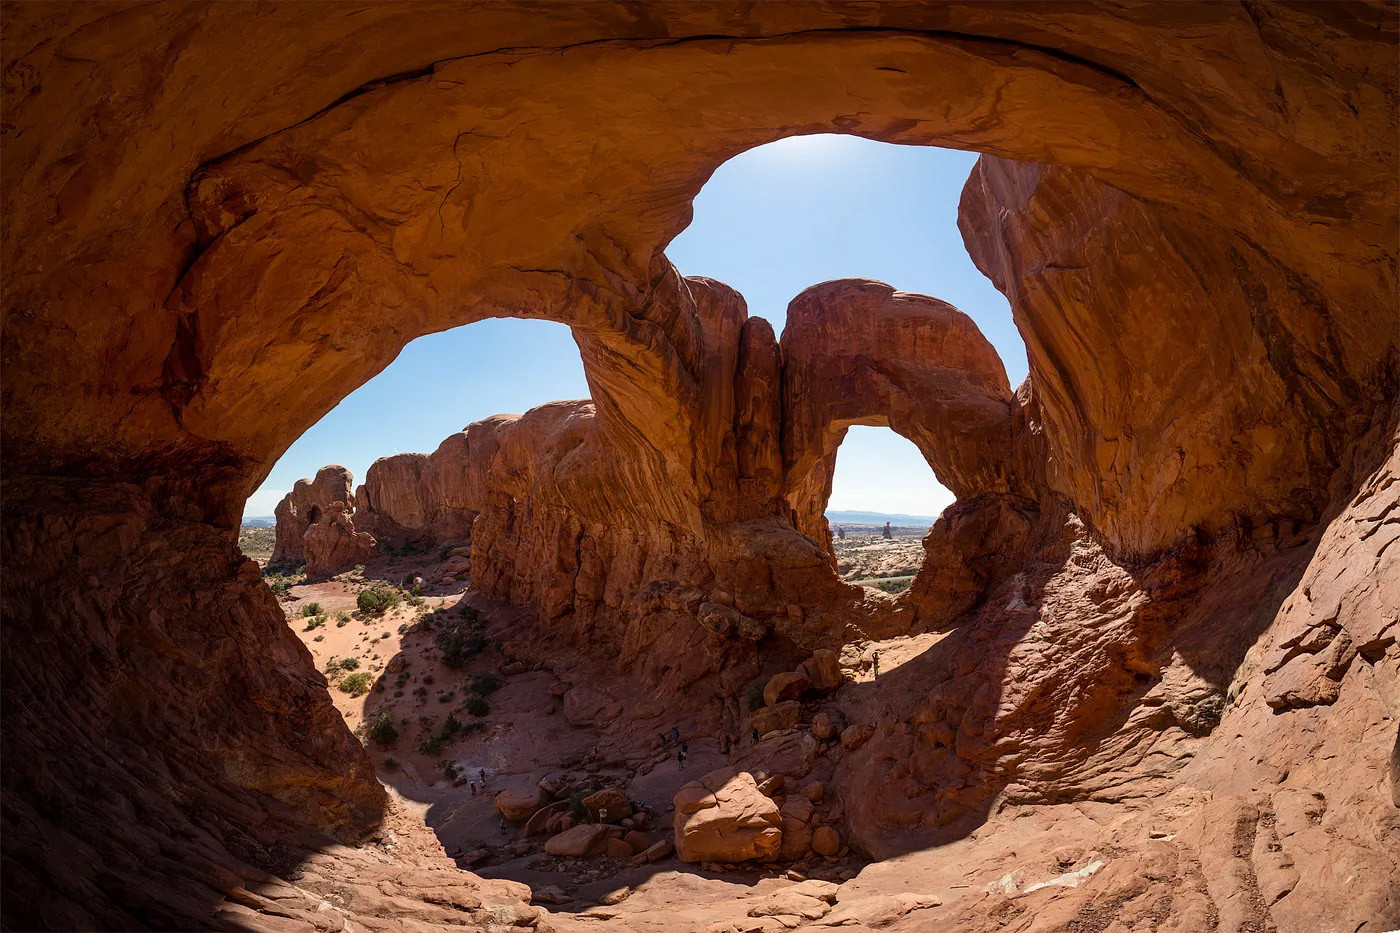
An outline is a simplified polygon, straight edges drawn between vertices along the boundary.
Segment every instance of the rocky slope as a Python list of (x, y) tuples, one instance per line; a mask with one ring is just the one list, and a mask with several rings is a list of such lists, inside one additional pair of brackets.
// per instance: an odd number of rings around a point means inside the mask
[[(241, 504), (294, 439), (417, 336), (497, 315), (545, 317), (573, 327), (593, 399), (538, 408), (499, 433), (485, 508), (442, 514), (366, 489), (389, 537), (473, 518), (473, 583), (539, 617), (520, 639), (601, 658), (718, 734), (745, 726), (744, 684), (826, 647), (924, 646), (841, 700), (864, 737), (833, 773), (850, 839), (881, 861), (850, 884), (872, 897), (910, 896), (972, 863), (1009, 880), (939, 915), (950, 928), (1097, 928), (1366, 930), (1396, 926), (1395, 732), (1397, 291), (1396, 18), (1388, 4), (959, 4), (569, 4), (542, 18), (538, 6), (37, 5), (9, 9), (5, 42), (3, 403), (4, 925), (27, 928), (394, 927), (555, 922), (464, 873), (439, 888), (428, 848), (364, 843), (398, 819), (270, 595), (234, 548)], [(973, 257), (1009, 296), (1030, 354), (1030, 377), (1012, 398), (973, 358), (949, 352), (964, 381), (923, 380), (925, 359), (876, 342), (912, 389), (883, 395), (859, 342), (790, 354), (722, 283), (680, 277), (663, 256), (705, 179), (730, 155), (783, 136), (825, 130), (986, 152), (965, 193), (960, 224)], [(819, 401), (789, 365), (821, 357), (879, 403), (835, 415), (942, 429), (941, 405), (982, 376), (980, 408), (1005, 407), (978, 443), (929, 440), (931, 463), (970, 481), (927, 538), (925, 569), (902, 601), (842, 585), (797, 489), (787, 404)], [(323, 504), (339, 517), (317, 554), (363, 546), (347, 478)], [(938, 908), (923, 900), (882, 917), (913, 929)], [(1087, 848), (1055, 854), (1049, 840), (1071, 831)]]

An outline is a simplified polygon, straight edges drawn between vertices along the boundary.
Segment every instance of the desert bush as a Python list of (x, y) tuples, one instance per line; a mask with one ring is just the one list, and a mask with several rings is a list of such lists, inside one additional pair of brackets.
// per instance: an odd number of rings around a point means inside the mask
[(368, 692), (371, 685), (372, 675), (368, 672), (360, 672), (347, 675), (340, 680), (339, 687), (342, 691), (356, 697), (361, 696)]
[(397, 759), (391, 756), (384, 758), (382, 765), (385, 769), (390, 771), (397, 770), (399, 766)]
[(322, 625), (326, 620), (324, 616), (317, 615), (309, 618), (303, 631), (311, 631)]
[(324, 634), (319, 634), (314, 637), (313, 641), (319, 642), (323, 641), (325, 637)]
[(912, 580), (901, 580), (895, 581), (881, 580), (873, 584), (875, 588), (892, 595), (904, 592), (910, 588)]
[(486, 723), (479, 720), (471, 720), (462, 725), (461, 735), (468, 735), (484, 731), (488, 728)]
[(398, 733), (386, 712), (382, 712), (369, 731), (369, 738), (381, 746), (387, 746), (392, 744), (398, 739)]
[(381, 614), (399, 604), (401, 598), (397, 590), (381, 584), (376, 584), (358, 592), (357, 605), (360, 611), (375, 614)]
[(474, 694), (467, 697), (463, 705), (464, 710), (475, 717), (482, 717), (488, 715), (491, 708), (489, 702), (482, 696)]
[(443, 748), (442, 741), (434, 735), (419, 744), (418, 749), (419, 753), (431, 757), (436, 757), (441, 755)]
[(501, 688), (504, 682), (502, 677), (494, 672), (480, 671), (470, 675), (467, 681), (467, 689), (484, 696), (492, 693)]
[(439, 739), (445, 742), (450, 742), (463, 728), (463, 724), (450, 712), (447, 717), (439, 728), (436, 734)]
[(437, 634), (435, 642), (442, 654), (442, 662), (451, 669), (459, 669), (467, 664), (470, 658), (481, 652), (485, 646), (485, 641), (480, 635), (466, 632), (457, 627)]
[(458, 767), (454, 762), (448, 761), (443, 762), (443, 770), (444, 778), (449, 781), (455, 781), (459, 773)]
[(299, 615), (303, 617), (311, 617), (321, 615), (323, 611), (321, 605), (317, 602), (312, 602), (301, 608)]
[(360, 661), (356, 658), (348, 657), (343, 659), (339, 662), (339, 666), (342, 670), (349, 671), (355, 671), (360, 665)]

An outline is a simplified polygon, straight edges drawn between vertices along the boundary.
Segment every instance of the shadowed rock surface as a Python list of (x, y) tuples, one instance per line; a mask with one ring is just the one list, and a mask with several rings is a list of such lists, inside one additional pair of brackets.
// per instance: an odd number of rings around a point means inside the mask
[[(794, 730), (763, 742), (773, 775), (829, 773), (838, 841), (878, 859), (806, 921), (895, 929), (1106, 929), (1383, 931), (1400, 924), (1400, 811), (1395, 806), (1399, 511), (1395, 7), (1385, 4), (573, 4), (324, 5), (7, 5), (4, 158), (3, 812), (6, 929), (434, 929), (468, 925), (704, 929), (697, 916), (635, 895), (585, 919), (526, 905), (526, 887), (454, 870), (417, 816), (388, 798), (274, 599), (235, 546), (241, 504), (293, 440), (418, 336), (493, 316), (545, 317), (573, 327), (593, 397), (477, 424), (441, 452), (372, 469), (362, 506), (395, 542), (470, 531), (472, 587), (535, 618), (517, 634), (523, 649), (568, 646), (714, 733), (747, 733), (744, 685), (835, 647), (859, 674), (831, 700), (847, 723), (837, 743)], [(1008, 296), (1029, 351), (1030, 377), (1015, 395), (969, 333), (954, 347), (926, 341), (925, 328), (960, 333), (954, 308), (870, 284), (830, 283), (800, 297), (782, 342), (721, 282), (680, 276), (662, 253), (713, 169), (738, 152), (792, 134), (830, 131), (985, 152), (965, 190), (959, 223), (973, 258)], [(929, 533), (924, 571), (900, 600), (839, 583), (819, 519), (831, 433), (878, 418), (908, 432), (960, 497)], [(305, 558), (308, 531), (361, 510), (347, 473), (301, 490), (282, 557)], [(623, 722), (627, 719), (602, 682), (568, 690), (560, 707), (571, 722)], [(968, 864), (1002, 876), (971, 895), (959, 889)], [(879, 680), (865, 676), (874, 643), (884, 645)]]

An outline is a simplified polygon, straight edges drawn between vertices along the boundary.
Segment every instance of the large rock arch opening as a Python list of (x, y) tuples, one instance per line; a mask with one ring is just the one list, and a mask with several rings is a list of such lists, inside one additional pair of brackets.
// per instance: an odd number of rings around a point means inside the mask
[[(242, 501), (294, 438), (416, 336), (490, 316), (546, 317), (573, 327), (588, 370), (594, 410), (540, 413), (550, 472), (520, 471), (521, 508), (549, 509), (549, 490), (597, 515), (627, 514), (659, 538), (683, 593), (655, 593), (657, 608), (691, 619), (713, 580), (684, 580), (697, 548), (732, 556), (725, 585), (797, 642), (817, 642), (835, 628), (788, 597), (828, 570), (778, 525), (787, 463), (773, 469), (774, 340), (723, 284), (679, 277), (662, 253), (708, 173), (734, 153), (789, 134), (832, 131), (986, 152), (967, 189), (963, 228), (977, 260), (1010, 297), (1032, 353), (1029, 385), (1008, 407), (1013, 452), (994, 461), (1028, 486), (1041, 515), (998, 507), (1013, 553), (1039, 555), (1011, 576), (978, 583), (987, 610), (929, 658), (918, 709), (896, 709), (847, 769), (849, 784), (882, 774), (850, 808), (855, 835), (874, 852), (904, 851), (997, 806), (1185, 787), (1203, 821), (1230, 818), (1250, 840), (1220, 849), (1198, 829), (1170, 857), (1221, 878), (1293, 794), (1354, 780), (1334, 824), (1376, 826), (1373, 836), (1300, 825), (1295, 857), (1334, 849), (1379, 881), (1357, 896), (1309, 871), (1263, 911), (1289, 930), (1322, 912), (1347, 929), (1394, 914), (1393, 814), (1377, 802), (1394, 731), (1384, 696), (1395, 680), (1392, 524), (1397, 364), (1394, 14), (1390, 7), (1203, 4), (1059, 11), (1039, 5), (610, 6), (384, 7), (366, 10), (167, 6), (11, 7), (7, 42), (4, 573), (6, 923), (19, 928), (229, 927), (318, 899), (286, 881), (285, 848), (356, 838), (398, 819), (233, 536)], [(378, 854), (355, 870), (400, 892), (414, 889)], [(616, 485), (597, 490), (587, 464), (602, 454), (623, 467)], [(1347, 743), (1348, 772), (1301, 734)], [(1209, 743), (1223, 714), (1248, 741)], [(1237, 902), (1208, 877), (1202, 899)], [(1259, 789), (1277, 760), (1284, 790)]]

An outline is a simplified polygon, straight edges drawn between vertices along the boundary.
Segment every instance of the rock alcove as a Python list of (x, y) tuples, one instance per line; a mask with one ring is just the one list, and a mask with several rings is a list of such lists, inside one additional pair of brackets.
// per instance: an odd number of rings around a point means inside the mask
[[(834, 774), (850, 841), (874, 857), (933, 852), (917, 885), (892, 861), (869, 869), (870, 891), (949, 889), (902, 922), (988, 930), (1003, 920), (1068, 929), (1116, 911), (1186, 929), (1393, 929), (1399, 913), (1394, 770), (1397, 595), (1396, 13), (1386, 4), (1170, 4), (1128, 8), (1026, 4), (620, 4), (328, 7), (167, 4), (7, 6), (4, 232), (4, 917), (8, 929), (251, 929), (566, 922), (520, 902), (521, 888), (459, 871), (381, 786), (271, 594), (234, 544), (240, 505), (291, 441), (417, 336), (492, 316), (546, 317), (574, 328), (593, 398), (466, 431), (468, 452), (496, 442), (501, 494), (473, 523), (473, 582), (584, 652), (604, 647), (624, 668), (662, 662), (654, 689), (678, 698), (699, 657), (721, 691), (741, 686), (748, 651), (737, 629), (702, 632), (706, 604), (737, 612), (802, 651), (926, 628), (952, 633), (850, 698), (871, 728)], [(856, 625), (821, 551), (793, 532), (784, 495), (811, 476), (832, 424), (876, 417), (937, 433), (936, 407), (858, 396), (889, 411), (824, 410), (776, 365), (784, 348), (722, 283), (679, 277), (662, 253), (706, 177), (732, 154), (790, 134), (832, 131), (984, 152), (965, 189), (959, 225), (974, 259), (1010, 299), (1032, 372), (1025, 387), (964, 385), (968, 407), (1003, 406), (997, 430), (940, 447), (940, 476), (959, 496), (926, 542), (941, 571), (919, 576), (907, 613)], [(936, 861), (1008, 829), (1018, 816), (1114, 860), (1088, 883), (1025, 891), (1013, 859), (985, 909), (956, 898)]]

